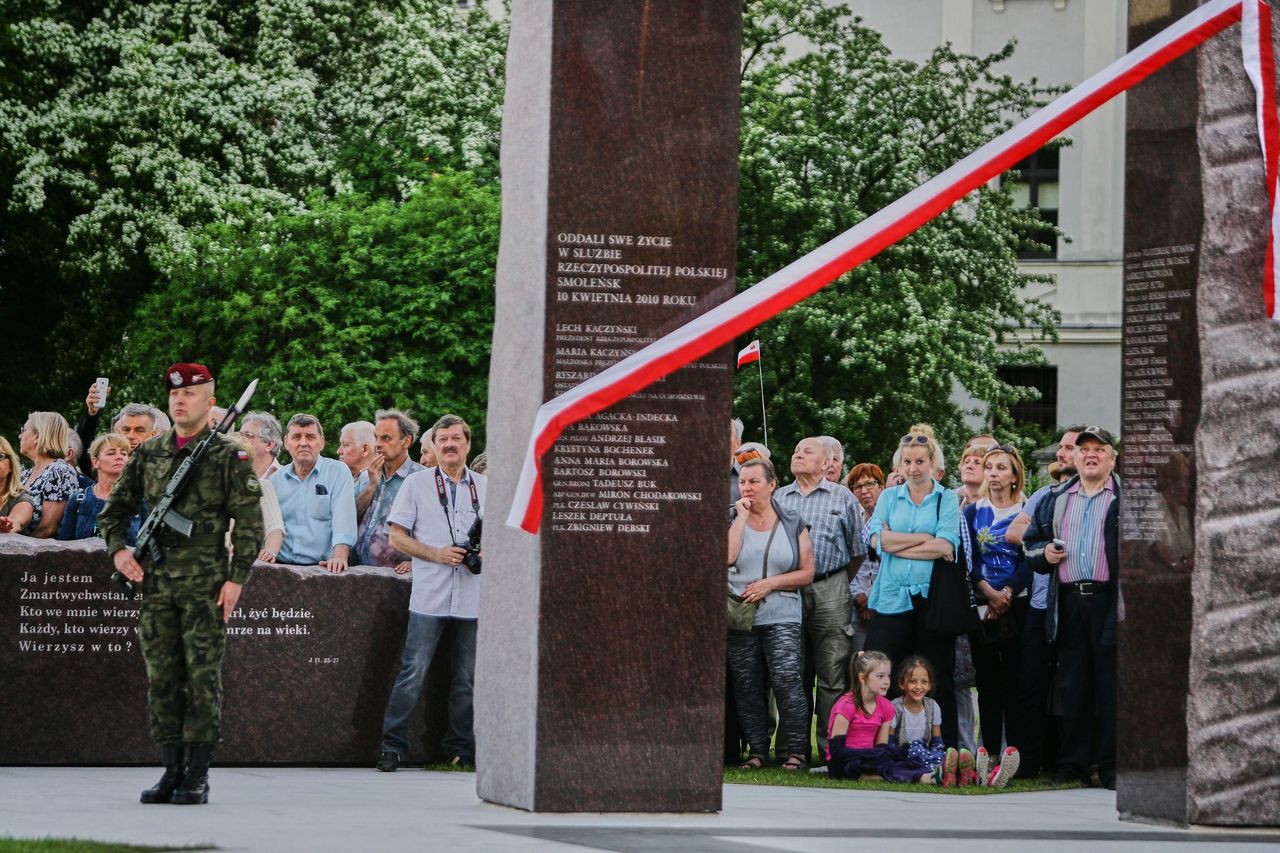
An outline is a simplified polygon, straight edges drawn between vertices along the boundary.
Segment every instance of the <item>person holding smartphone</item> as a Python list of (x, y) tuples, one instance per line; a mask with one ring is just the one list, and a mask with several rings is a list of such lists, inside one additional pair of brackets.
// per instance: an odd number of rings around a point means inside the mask
[[(127, 403), (118, 412), (112, 422), (111, 431), (129, 440), (131, 454), (143, 442), (170, 429), (172, 425), (165, 413), (153, 406), (142, 403)], [(79, 470), (86, 476), (96, 479), (97, 474), (88, 451), (98, 434), (100, 418), (111, 389), (106, 377), (101, 377), (88, 387), (85, 402), (85, 413), (75, 427), (75, 432), (83, 445), (77, 459)]]
[(1023, 542), (1029, 568), (1049, 577), (1045, 623), (1048, 643), (1056, 645), (1059, 660), (1054, 705), (1061, 708), (1057, 782), (1089, 782), (1092, 756), (1096, 753), (1101, 785), (1114, 790), (1116, 775), (1116, 704), (1119, 553), (1119, 512), (1122, 495), (1120, 479), (1114, 473), (1116, 452), (1110, 431), (1091, 425), (1080, 431), (1075, 441), (1074, 463), (1078, 473), (1058, 486), (1038, 503)]

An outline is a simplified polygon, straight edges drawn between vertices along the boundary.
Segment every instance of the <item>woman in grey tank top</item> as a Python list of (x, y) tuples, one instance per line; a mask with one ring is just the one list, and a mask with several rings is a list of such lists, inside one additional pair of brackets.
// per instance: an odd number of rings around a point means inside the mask
[(778, 482), (772, 465), (767, 459), (754, 459), (741, 466), (739, 484), (741, 497), (735, 505), (736, 516), (729, 529), (728, 576), (730, 591), (741, 596), (744, 602), (759, 604), (751, 631), (729, 631), (728, 661), (741, 728), (749, 744), (749, 756), (742, 769), (762, 768), (768, 753), (767, 687), (773, 687), (780, 718), (777, 753), (787, 752), (782, 767), (796, 771), (804, 766), (808, 750), (809, 712), (802, 685), (800, 589), (813, 581), (814, 561), (809, 533), (802, 520), (779, 507), (771, 498)]

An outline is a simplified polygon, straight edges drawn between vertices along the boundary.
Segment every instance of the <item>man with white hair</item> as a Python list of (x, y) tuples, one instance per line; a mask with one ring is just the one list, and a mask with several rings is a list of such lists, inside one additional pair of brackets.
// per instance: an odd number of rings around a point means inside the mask
[(833, 458), (829, 445), (816, 436), (799, 441), (791, 460), (791, 469), (796, 481), (774, 492), (777, 503), (809, 522), (815, 562), (815, 577), (810, 585), (801, 589), (804, 631), (814, 653), (817, 688), (814, 705), (818, 718), (818, 743), (821, 755), (826, 754), (826, 729), (832, 707), (842, 694), (849, 690), (848, 667), (852, 649), (850, 628), (852, 609), (849, 587), (866, 555), (862, 534), (864, 521), (861, 508), (849, 489), (825, 479)]
[(283, 443), (283, 431), (280, 423), (274, 415), (260, 411), (250, 411), (242, 418), (239, 435), (248, 442), (254, 451), (253, 466), (257, 477), (261, 480), (269, 478), (282, 467), (278, 457)]
[(831, 482), (841, 484), (843, 471), (844, 453), (842, 444), (834, 436), (824, 435), (817, 438), (827, 445), (832, 454), (832, 461), (825, 475), (826, 479)]
[(346, 424), (341, 431), (337, 456), (349, 469), (353, 478), (355, 496), (359, 497), (369, 485), (368, 469), (376, 457), (376, 445), (375, 428), (372, 422), (362, 420)]
[(78, 461), (81, 455), (85, 450), (83, 443), (76, 431), (68, 431), (67, 435), (68, 443), (65, 461), (76, 470), (79, 488), (83, 490), (91, 487), (96, 483), (94, 479), (88, 476), (78, 469)]

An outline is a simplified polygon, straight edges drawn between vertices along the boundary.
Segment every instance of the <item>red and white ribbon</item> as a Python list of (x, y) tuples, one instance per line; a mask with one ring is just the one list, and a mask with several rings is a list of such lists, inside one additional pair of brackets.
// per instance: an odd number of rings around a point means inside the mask
[(1280, 154), (1280, 124), (1276, 112), (1270, 7), (1262, 0), (1214, 0), (1202, 6), (940, 174), (778, 272), (539, 407), (507, 524), (536, 534), (543, 511), (542, 460), (564, 429), (597, 413), (723, 345), (792, 306), (936, 217), (964, 195), (1018, 163), (1090, 112), (1242, 18), (1243, 59), (1258, 96), (1258, 122), (1264, 150), (1271, 211), (1264, 300), (1268, 316), (1276, 320), (1274, 248), (1278, 230), (1276, 199), (1277, 158)]
[(1269, 194), (1270, 232), (1265, 261), (1263, 287), (1264, 311), (1271, 320), (1280, 321), (1276, 303), (1277, 266), (1274, 258), (1280, 227), (1280, 206), (1276, 205), (1278, 162), (1280, 158), (1280, 118), (1277, 114), (1271, 11), (1267, 2), (1242, 2), (1242, 25), (1241, 40), (1243, 65), (1256, 93), (1256, 116), (1264, 161), (1265, 172)]

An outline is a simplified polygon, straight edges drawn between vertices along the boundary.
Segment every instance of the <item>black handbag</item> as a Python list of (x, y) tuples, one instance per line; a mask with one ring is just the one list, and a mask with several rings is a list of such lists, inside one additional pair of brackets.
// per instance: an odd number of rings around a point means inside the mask
[[(982, 624), (973, 587), (968, 573), (959, 562), (938, 557), (932, 567), (925, 624), (930, 631), (943, 636), (958, 636), (979, 630)], [(967, 523), (962, 516), (961, 523)]]

